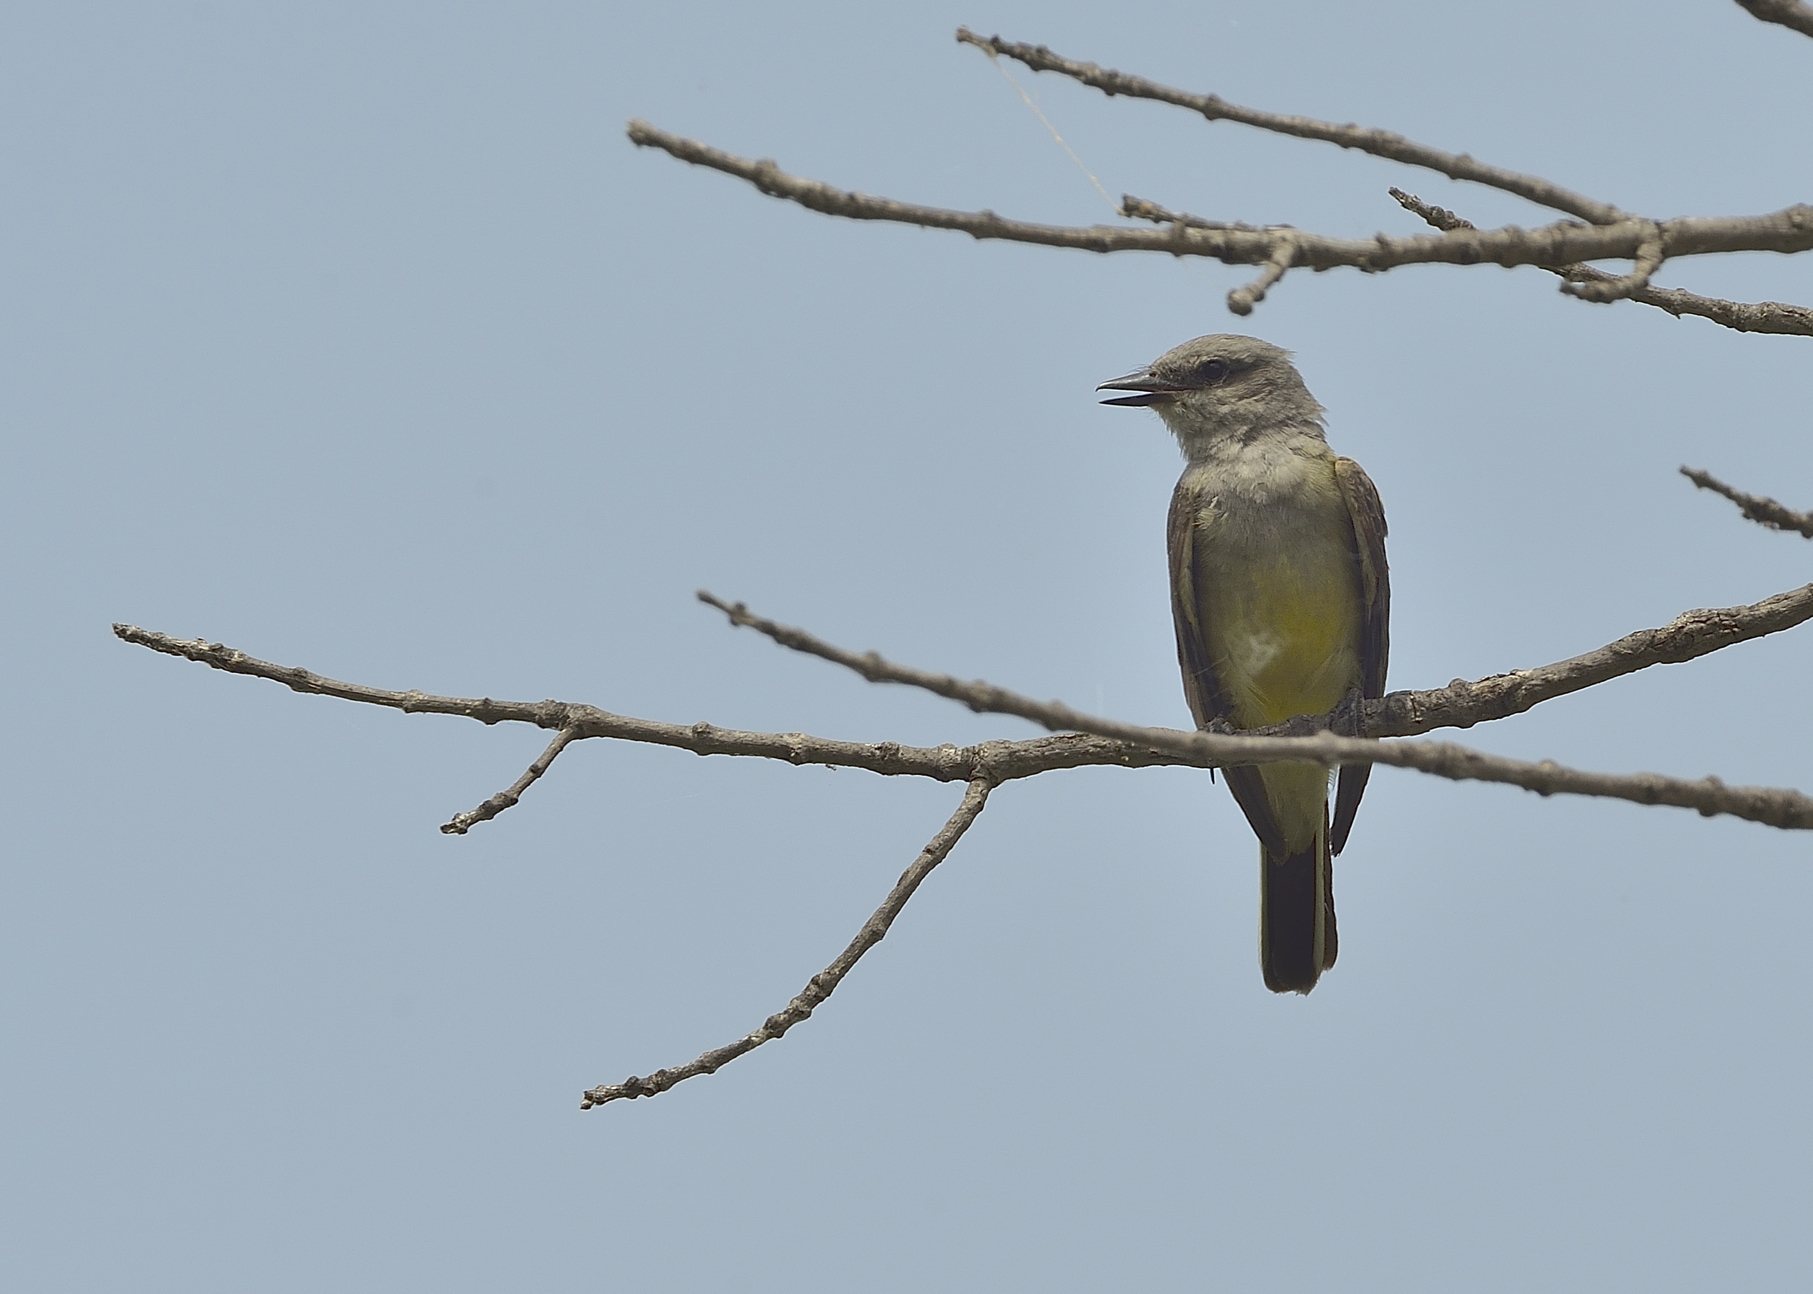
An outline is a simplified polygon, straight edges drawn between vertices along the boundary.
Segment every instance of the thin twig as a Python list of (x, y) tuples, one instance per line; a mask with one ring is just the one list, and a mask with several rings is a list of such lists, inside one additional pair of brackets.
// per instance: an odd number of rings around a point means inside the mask
[(723, 610), (734, 624), (752, 627), (783, 646), (845, 666), (872, 682), (896, 682), (961, 702), (976, 712), (1015, 715), (1056, 731), (1081, 731), (1138, 744), (1222, 766), (1290, 761), (1316, 763), (1331, 768), (1344, 764), (1376, 763), (1410, 769), (1454, 780), (1475, 780), (1514, 785), (1545, 795), (1567, 793), (1697, 809), (1704, 816), (1727, 814), (1787, 829), (1813, 829), (1813, 798), (1786, 788), (1728, 787), (1716, 776), (1692, 781), (1653, 774), (1609, 775), (1570, 769), (1551, 761), (1529, 762), (1508, 759), (1448, 743), (1390, 741), (1342, 736), (1324, 729), (1305, 736), (1276, 736), (1245, 733), (1191, 732), (1137, 725), (1087, 714), (1059, 702), (1039, 702), (981, 680), (970, 682), (893, 663), (873, 652), (856, 655), (795, 627), (782, 625), (701, 592), (701, 599)]
[(997, 239), (1095, 252), (1144, 251), (1212, 258), (1231, 264), (1266, 265), (1286, 241), (1296, 244), (1292, 265), (1319, 271), (1343, 265), (1374, 273), (1405, 265), (1430, 263), (1552, 266), (1580, 261), (1636, 258), (1660, 236), (1661, 253), (1669, 258), (1751, 250), (1793, 253), (1813, 249), (1813, 205), (1799, 205), (1772, 214), (1742, 217), (1686, 217), (1657, 222), (1632, 217), (1613, 225), (1584, 225), (1568, 220), (1528, 230), (1511, 225), (1490, 231), (1460, 230), (1436, 236), (1393, 238), (1382, 233), (1365, 240), (1340, 239), (1293, 230), (1252, 230), (1179, 224), (1160, 229), (1113, 226), (1060, 226), (1010, 220), (989, 211), (963, 212), (854, 193), (783, 172), (773, 160), (752, 161), (664, 131), (638, 120), (629, 122), (628, 136), (636, 145), (658, 148), (683, 161), (712, 168), (743, 179), (763, 192), (833, 216), (957, 230), (978, 239)]
[[(1702, 296), (1679, 289), (1663, 289), (1647, 286), (1626, 292), (1627, 299), (1666, 311), (1677, 318), (1683, 315), (1702, 317), (1734, 331), (1790, 335), (1813, 336), (1813, 308), (1778, 302), (1742, 303)], [(1401, 205), (1440, 230), (1473, 229), (1477, 227), (1455, 213), (1393, 186), (1389, 192)], [(1612, 284), (1622, 281), (1622, 277), (1580, 262), (1545, 268), (1567, 282)], [(1145, 207), (1163, 212), (1153, 204), (1140, 202), (1140, 210), (1128, 210), (1128, 204), (1140, 201), (1129, 198), (1122, 208), (1129, 214), (1157, 220), (1163, 217), (1147, 214)]]
[(1055, 71), (1111, 96), (1120, 95), (1164, 102), (1198, 112), (1209, 120), (1228, 120), (1282, 134), (1323, 141), (1438, 172), (1457, 180), (1478, 182), (1600, 225), (1614, 225), (1629, 218), (1615, 206), (1571, 191), (1538, 176), (1526, 175), (1478, 162), (1467, 155), (1444, 152), (1388, 131), (1257, 110), (1232, 104), (1214, 95), (1184, 91), (1136, 76), (1059, 56), (1047, 48), (980, 35), (960, 26), (955, 38), (993, 55), (1005, 55), (1036, 71)]
[(1702, 470), (1682, 466), (1679, 470), (1697, 486), (1718, 493), (1737, 505), (1745, 518), (1769, 528), (1798, 533), (1813, 540), (1813, 511), (1803, 512), (1792, 510), (1771, 498), (1749, 494), (1725, 483)]
[(1390, 196), (1406, 209), (1417, 215), (1430, 225), (1444, 232), (1455, 230), (1473, 230), (1479, 228), (1474, 223), (1443, 207), (1426, 201), (1415, 194), (1391, 186), (1387, 190)]
[(656, 1096), (688, 1078), (713, 1073), (727, 1063), (768, 1042), (782, 1037), (790, 1028), (806, 1019), (829, 997), (864, 954), (881, 941), (921, 883), (942, 862), (984, 809), (993, 785), (987, 777), (971, 780), (957, 810), (914, 860), (845, 950), (781, 1010), (767, 1018), (761, 1027), (731, 1043), (706, 1052), (689, 1063), (656, 1071), (646, 1077), (632, 1076), (620, 1083), (595, 1087), (582, 1094), (581, 1110), (617, 1100)]
[(541, 754), (509, 788), (494, 795), (472, 810), (457, 814), (439, 829), (446, 834), (466, 834), (473, 825), (493, 818), (518, 803), (525, 790), (541, 777), (566, 746), (580, 735), (576, 729), (567, 728), (560, 731)]
[(1174, 212), (1155, 202), (1129, 194), (1124, 194), (1119, 213), (1129, 218), (1140, 219), (1167, 225), (1179, 224), (1195, 228), (1268, 233), (1295, 228), (1288, 225), (1257, 226), (1241, 222), (1213, 221), (1187, 213)]
[(1738, 4), (1760, 20), (1785, 26), (1809, 36), (1813, 36), (1813, 7), (1802, 0), (1735, 0)]

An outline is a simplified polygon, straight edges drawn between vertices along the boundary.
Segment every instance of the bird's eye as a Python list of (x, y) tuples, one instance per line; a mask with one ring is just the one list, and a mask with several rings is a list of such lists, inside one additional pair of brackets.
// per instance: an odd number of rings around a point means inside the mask
[(1202, 386), (1211, 386), (1220, 384), (1228, 375), (1228, 365), (1225, 360), (1218, 358), (1210, 358), (1196, 365), (1192, 373), (1194, 384)]

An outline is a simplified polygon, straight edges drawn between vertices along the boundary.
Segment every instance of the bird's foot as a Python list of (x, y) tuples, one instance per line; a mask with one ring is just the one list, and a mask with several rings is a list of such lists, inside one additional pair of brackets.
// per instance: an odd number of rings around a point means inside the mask
[(1362, 735), (1364, 715), (1364, 700), (1358, 687), (1350, 688), (1342, 699), (1328, 715), (1328, 729), (1340, 736), (1355, 737)]

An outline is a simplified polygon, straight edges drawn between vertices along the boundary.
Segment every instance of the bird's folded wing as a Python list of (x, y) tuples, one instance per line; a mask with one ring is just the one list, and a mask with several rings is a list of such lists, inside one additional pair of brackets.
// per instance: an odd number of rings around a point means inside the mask
[[(1204, 599), (1200, 596), (1199, 569), (1196, 559), (1197, 528), (1202, 504), (1187, 474), (1174, 492), (1168, 520), (1167, 541), (1178, 657), (1187, 701), (1198, 729), (1230, 716), (1231, 706), (1221, 689), (1206, 644), (1207, 638), (1202, 621)], [(1255, 767), (1224, 767), (1222, 774), (1251, 827), (1266, 848), (1279, 857), (1286, 854), (1282, 831), (1273, 814), (1259, 770)]]
[[(1354, 555), (1361, 594), (1362, 624), (1360, 651), (1363, 697), (1370, 699), (1384, 695), (1389, 649), (1389, 579), (1385, 548), (1387, 526), (1378, 492), (1357, 461), (1343, 457), (1335, 459), (1336, 481), (1352, 524)], [(1330, 840), (1331, 853), (1339, 853), (1345, 844), (1371, 771), (1371, 765), (1348, 765), (1341, 768)]]

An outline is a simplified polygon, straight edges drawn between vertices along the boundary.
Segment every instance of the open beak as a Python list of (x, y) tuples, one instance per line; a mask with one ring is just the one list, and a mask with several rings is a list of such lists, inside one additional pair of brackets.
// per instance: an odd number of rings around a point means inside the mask
[(1131, 407), (1142, 407), (1174, 402), (1182, 392), (1191, 388), (1155, 377), (1148, 368), (1100, 384), (1096, 390), (1132, 391), (1138, 394), (1106, 399), (1099, 402), (1104, 405)]

